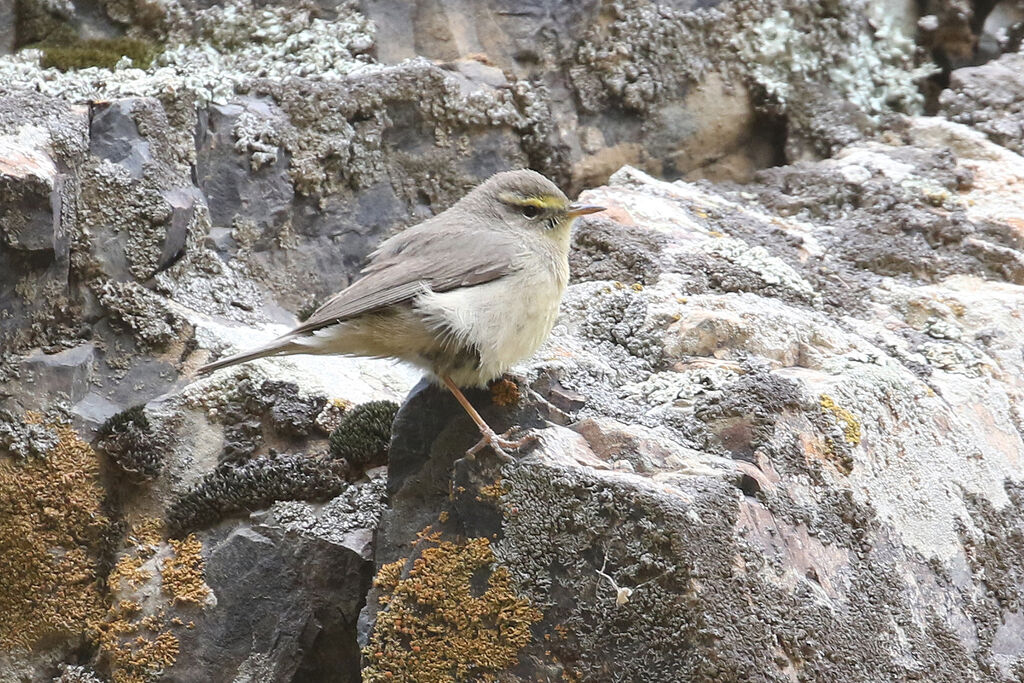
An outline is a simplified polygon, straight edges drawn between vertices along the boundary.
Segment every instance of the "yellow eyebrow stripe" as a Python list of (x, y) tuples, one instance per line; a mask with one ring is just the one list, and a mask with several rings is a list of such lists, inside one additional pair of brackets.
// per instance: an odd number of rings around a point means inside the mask
[(505, 194), (500, 197), (505, 202), (519, 206), (532, 206), (546, 210), (560, 210), (565, 209), (565, 204), (560, 198), (550, 195), (525, 197), (509, 194)]

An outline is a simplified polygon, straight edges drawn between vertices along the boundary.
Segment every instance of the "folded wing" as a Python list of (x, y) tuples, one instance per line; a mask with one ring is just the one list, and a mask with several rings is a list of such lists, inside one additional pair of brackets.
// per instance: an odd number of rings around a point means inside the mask
[(427, 221), (388, 240), (375, 251), (361, 278), (317, 309), (305, 322), (286, 335), (290, 337), (307, 333), (361, 314), (409, 300), (427, 290), (438, 292), (477, 285), (499, 278), (513, 271), (522, 247), (512, 235), (490, 230), (455, 229), (438, 225), (433, 221)]

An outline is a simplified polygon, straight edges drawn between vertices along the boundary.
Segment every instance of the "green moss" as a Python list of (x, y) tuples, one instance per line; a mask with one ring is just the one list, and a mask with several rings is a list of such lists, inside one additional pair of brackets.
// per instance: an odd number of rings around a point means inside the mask
[(151, 65), (153, 59), (160, 51), (160, 45), (149, 41), (126, 37), (95, 39), (82, 39), (66, 20), (52, 12), (39, 0), (17, 0), (15, 7), (15, 47), (19, 49), (27, 47), (43, 50), (41, 65), (45, 68), (56, 68), (63, 71), (91, 67), (113, 68), (122, 57), (130, 57), (135, 67), (146, 69)]
[[(508, 569), (497, 565), (489, 540), (485, 537), (472, 538), (463, 543), (443, 541), (436, 534), (420, 538), (429, 544), (411, 564), (406, 577), (402, 578), (409, 561), (403, 560), (382, 567), (375, 580), (381, 606), (370, 641), (363, 653), (369, 665), (362, 671), (364, 682), (411, 681), (434, 683), (476, 680), (495, 680), (495, 675), (516, 665), (520, 652), (532, 639), (531, 626), (542, 618), (542, 613), (513, 591)], [(480, 592), (481, 575), (486, 575), (486, 589)]]
[(391, 435), (391, 430), (398, 407), (396, 403), (389, 401), (372, 401), (355, 407), (346, 413), (338, 427), (332, 432), (329, 439), (331, 452), (334, 456), (345, 460), (355, 467), (362, 468), (385, 463)]
[(41, 65), (45, 68), (55, 68), (65, 71), (89, 67), (98, 67), (112, 69), (122, 57), (130, 57), (136, 68), (147, 69), (159, 50), (156, 44), (146, 41), (130, 38), (101, 39), (73, 40), (63, 44), (44, 42), (34, 46), (43, 50)]
[(38, 0), (17, 0), (15, 7), (15, 48), (19, 49), (28, 45), (46, 42), (53, 44), (69, 43), (75, 41), (77, 37), (72, 27), (65, 21), (54, 15)]

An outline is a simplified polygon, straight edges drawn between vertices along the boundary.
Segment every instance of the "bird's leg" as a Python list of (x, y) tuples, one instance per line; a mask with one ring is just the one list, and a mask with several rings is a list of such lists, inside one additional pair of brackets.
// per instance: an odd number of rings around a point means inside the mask
[(515, 461), (504, 449), (515, 450), (538, 438), (534, 435), (528, 435), (516, 441), (505, 438), (512, 430), (499, 435), (488, 425), (460, 390), (448, 376), (442, 376), (441, 378), (457, 400), (477, 425), (482, 435), (481, 439), (477, 444), (467, 451), (467, 455), (473, 457), (485, 447), (490, 446), (502, 461), (509, 462)]

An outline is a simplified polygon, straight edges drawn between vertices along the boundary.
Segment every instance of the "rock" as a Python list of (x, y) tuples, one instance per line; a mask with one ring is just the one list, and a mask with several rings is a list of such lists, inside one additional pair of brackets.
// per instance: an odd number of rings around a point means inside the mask
[(7, 55), (14, 51), (16, 35), (15, 30), (15, 14), (14, 10), (15, 0), (0, 0), (0, 55)]
[[(379, 573), (360, 626), (369, 681), (443, 666), (479, 675), (605, 677), (613, 661), (617, 675), (657, 680), (784, 677), (797, 666), (821, 679), (922, 675), (944, 670), (961, 679), (1014, 680), (1024, 659), (1024, 650), (1011, 645), (1001, 620), (1014, 618), (1020, 578), (995, 571), (988, 553), (1013, 553), (995, 528), (1019, 525), (1022, 437), (1018, 432), (1022, 361), (1013, 342), (1024, 331), (1009, 311), (1019, 309), (1021, 292), (1008, 274), (979, 280), (969, 239), (988, 240), (1011, 226), (991, 210), (1021, 205), (1000, 192), (1024, 161), (966, 129), (931, 119), (907, 121), (905, 144), (855, 143), (830, 160), (761, 175), (762, 182), (793, 198), (816, 195), (805, 173), (829, 171), (834, 198), (848, 182), (863, 200), (836, 208), (820, 201), (783, 208), (772, 193), (710, 191), (707, 186), (661, 182), (627, 168), (583, 199), (608, 206), (626, 231), (646, 231), (660, 248), (646, 252), (657, 266), (644, 285), (584, 280), (570, 286), (555, 333), (524, 373), (530, 387), (520, 404), (501, 410), (484, 391), (466, 394), (497, 430), (516, 424), (537, 430), (538, 444), (505, 467), (485, 451), (474, 460), (462, 456), (477, 434), (455, 402), (423, 387), (410, 396), (395, 422), (389, 471), (389, 500), (374, 550)], [(877, 205), (862, 198), (872, 186), (895, 205), (927, 213), (927, 207), (963, 206), (963, 225), (978, 227), (930, 243), (942, 275), (918, 267), (898, 278), (831, 244)], [(438, 653), (408, 589), (425, 581), (460, 595), (464, 562), (473, 562), (484, 595), (518, 606), (508, 632), (523, 635), (485, 664), (459, 648)], [(862, 307), (833, 308), (817, 273), (831, 273), (847, 286), (859, 281)], [(479, 642), (488, 642), (486, 600), (472, 625)], [(983, 603), (957, 603), (963, 587), (992, 596)], [(606, 223), (594, 218), (580, 226), (583, 235)], [(426, 655), (411, 655), (397, 642), (412, 642)], [(920, 587), (943, 598), (921, 603)], [(981, 290), (1000, 301), (994, 308), (981, 302)], [(570, 403), (560, 396), (567, 391), (584, 398)], [(985, 220), (970, 206), (987, 205)], [(690, 270), (697, 254), (704, 272)], [(937, 150), (956, 150), (945, 161)]]
[[(39, 52), (0, 53), (0, 540), (1, 601), (0, 679), (123, 680), (532, 680), (1020, 680), (1024, 667), (1020, 638), (1021, 550), (1024, 261), (1021, 149), (1013, 133), (1016, 54), (952, 74), (937, 117), (921, 117), (920, 78), (936, 68), (919, 49), (970, 48), (963, 64), (1011, 47), (1014, 11), (955, 1), (893, 6), (868, 0), (749, 2), (456, 2), (146, 2), (17, 3), (19, 46), (51, 35), (155, 40), (161, 52), (149, 67), (41, 69)], [(212, 358), (273, 340), (359, 274), (367, 256), (387, 235), (442, 211), (492, 172), (529, 165), (608, 211), (581, 219), (573, 236), (572, 281), (551, 339), (513, 376), (466, 395), (499, 432), (516, 425), (538, 437), (511, 464), (464, 454), (480, 434), (452, 397), (407, 368), (382, 360), (302, 356), (260, 360), (197, 380), (195, 369)]]
[(166, 110), (157, 100), (148, 98), (128, 98), (94, 105), (90, 127), (90, 167), (82, 180), (79, 220), (89, 227), (89, 262), (81, 267), (115, 280), (147, 280), (181, 257), (189, 232), (198, 233), (206, 226), (207, 210), (201, 193), (191, 185), (191, 172), (178, 156)]
[(64, 175), (59, 172), (51, 148), (51, 138), (44, 129), (30, 124), (21, 128), (17, 134), (0, 135), (0, 207), (0, 270), (8, 274), (0, 283), (0, 307), (8, 313), (0, 318), (0, 335), (8, 344), (17, 345), (16, 336), (25, 333), (33, 314), (45, 306), (43, 298), (55, 299), (66, 292), (70, 242), (64, 214), (68, 211)]
[(121, 166), (126, 170), (131, 178), (138, 180), (143, 177), (144, 165), (153, 161), (149, 142), (141, 136), (137, 124), (131, 115), (136, 103), (130, 99), (95, 104), (91, 113), (90, 129), (90, 153), (99, 158)]
[(984, 65), (957, 69), (951, 73), (949, 87), (939, 95), (939, 105), (941, 113), (952, 121), (969, 125), (986, 134), (994, 141), (1018, 153), (1024, 153), (1024, 81), (1022, 74), (1024, 66), (1024, 54), (1017, 53), (1004, 55)]
[(225, 105), (212, 105), (200, 113), (197, 137), (197, 183), (211, 206), (211, 222), (215, 227), (232, 228), (239, 222), (251, 225), (256, 234), (248, 239), (259, 239), (265, 247), (269, 239), (287, 223), (295, 194), (288, 173), (289, 159), (275, 141), (274, 125), (280, 126), (284, 116), (270, 99), (241, 98), (235, 102)]
[[(204, 610), (181, 640), (181, 653), (165, 680), (186, 681), (213, 675), (217, 680), (243, 680), (254, 681), (303, 679), (336, 682), (358, 681), (358, 651), (355, 645), (355, 619), (369, 583), (371, 566), (364, 554), (366, 541), (354, 533), (346, 544), (286, 532), (275, 524), (255, 524), (214, 532), (204, 537), (206, 579), (217, 601), (215, 608)], [(253, 595), (262, 596), (254, 603)]]
[(21, 380), (32, 392), (31, 397), (27, 393), (19, 403), (20, 409), (45, 410), (52, 397), (61, 397), (70, 403), (76, 403), (84, 398), (89, 391), (94, 378), (96, 358), (96, 346), (91, 343), (84, 343), (76, 347), (52, 354), (37, 352), (28, 356), (22, 365), (22, 375)]

